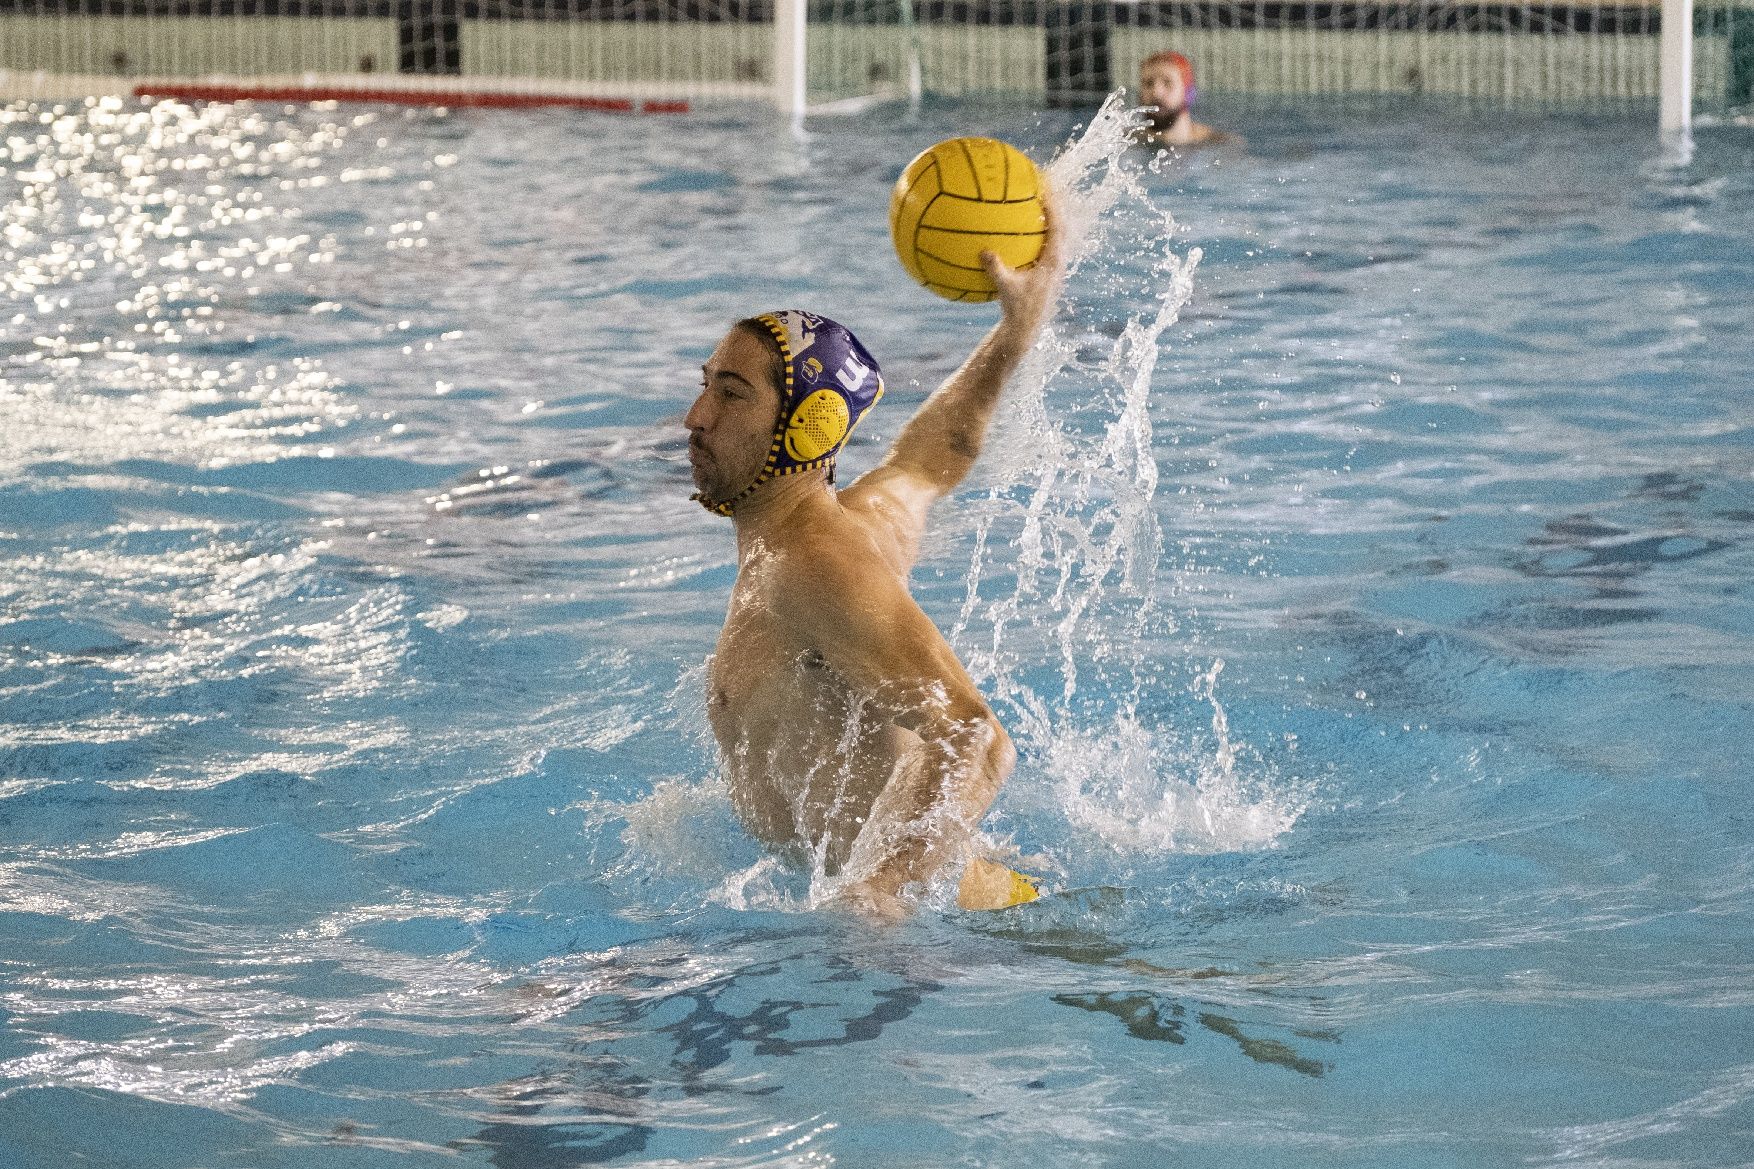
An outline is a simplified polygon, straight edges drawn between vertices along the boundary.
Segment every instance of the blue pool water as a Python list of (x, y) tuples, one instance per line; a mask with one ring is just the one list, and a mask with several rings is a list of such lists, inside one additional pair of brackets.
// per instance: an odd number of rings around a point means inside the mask
[(1059, 892), (1012, 913), (961, 915), (938, 889), (909, 925), (880, 932), (813, 905), (817, 891), (745, 840), (717, 783), (698, 690), (734, 570), (727, 526), (691, 504), (679, 416), (718, 333), (748, 310), (796, 303), (851, 322), (883, 362), (892, 393), (846, 460), (856, 473), (979, 336), (992, 310), (939, 303), (907, 282), (886, 243), (887, 188), (912, 153), (955, 132), (998, 133), (1045, 160), (1079, 132), (1079, 118), (957, 106), (812, 123), (803, 141), (757, 112), (672, 118), (135, 105), (8, 108), (0, 117), (0, 257), (0, 1165), (9, 1166), (1224, 1166), (1731, 1166), (1754, 1157), (1754, 844), (1747, 787), (1754, 657), (1753, 138), (1708, 130), (1688, 161), (1661, 158), (1642, 119), (1480, 121), (1438, 108), (1232, 110), (1249, 148), (1159, 165), (1093, 130), (1060, 164), (1088, 237), (1054, 336), (1018, 381), (988, 459), (939, 521), (915, 585), (1016, 737), (1023, 760), (985, 827)]

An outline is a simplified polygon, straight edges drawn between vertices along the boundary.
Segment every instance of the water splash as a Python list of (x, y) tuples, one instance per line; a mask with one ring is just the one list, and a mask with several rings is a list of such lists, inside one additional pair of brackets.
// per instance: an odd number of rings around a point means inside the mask
[(1067, 305), (1017, 376), (992, 445), (997, 485), (979, 507), (964, 601), (952, 635), (1024, 753), (1024, 783), (1032, 760), (1050, 783), (1053, 809), (1120, 851), (1218, 851), (1269, 846), (1296, 821), (1301, 801), (1241, 765), (1260, 761), (1234, 741), (1215, 690), (1223, 660), (1213, 660), (1188, 689), (1212, 711), (1209, 737), (1183, 735), (1154, 717), (1169, 675), (1192, 666), (1198, 640), (1182, 634), (1171, 600), (1184, 590), (1181, 579), (1161, 580), (1167, 543), (1158, 513), (1151, 385), (1165, 335), (1191, 297), (1200, 249), (1179, 256), (1171, 247), (1176, 221), (1144, 189), (1131, 142), (1136, 119), (1113, 97), (1050, 166), (1072, 258)]
[(1187, 689), (1211, 707), (1208, 737), (1186, 736), (1145, 724), (1129, 711), (1113, 727), (1089, 734), (1074, 731), (1051, 742), (1045, 767), (1069, 823), (1093, 834), (1115, 850), (1209, 853), (1270, 846), (1295, 823), (1302, 809), (1303, 797), (1277, 788), (1258, 756), (1231, 737), (1227, 714), (1216, 696), (1216, 683), (1225, 663), (1220, 658)]

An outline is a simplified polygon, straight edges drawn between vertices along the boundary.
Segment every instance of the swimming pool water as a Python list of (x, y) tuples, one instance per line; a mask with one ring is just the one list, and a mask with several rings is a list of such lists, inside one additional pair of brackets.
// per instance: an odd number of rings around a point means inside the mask
[(1686, 161), (1661, 157), (1644, 122), (1305, 105), (1228, 111), (1249, 147), (1166, 163), (1088, 137), (1067, 163), (1095, 225), (1049, 348), (1023, 375), (977, 476), (940, 515), (915, 585), (1015, 735), (1023, 758), (987, 827), (1059, 893), (1004, 915), (958, 914), (938, 889), (912, 923), (881, 932), (813, 906), (808, 877), (777, 867), (741, 835), (716, 779), (698, 691), (734, 570), (728, 527), (691, 503), (680, 421), (703, 360), (729, 321), (763, 307), (806, 306), (851, 323), (883, 363), (891, 394), (845, 459), (856, 474), (977, 339), (992, 310), (939, 303), (907, 281), (886, 243), (887, 187), (915, 151), (953, 133), (996, 133), (1046, 161), (1081, 119), (956, 105), (811, 123), (802, 140), (760, 112), (667, 118), (136, 104), (9, 107), (1, 117), (0, 340), (0, 1166), (686, 1165), (1733, 1166), (1754, 1150), (1754, 852), (1749, 821), (1754, 452), (1754, 138), (1706, 130)]

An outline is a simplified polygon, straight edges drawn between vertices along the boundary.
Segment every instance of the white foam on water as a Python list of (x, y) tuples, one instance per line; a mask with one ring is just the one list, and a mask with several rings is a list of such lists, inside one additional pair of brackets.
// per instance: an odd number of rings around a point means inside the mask
[(1092, 732), (1073, 730), (1050, 744), (1043, 768), (1069, 823), (1122, 852), (1215, 853), (1269, 847), (1294, 825), (1306, 802), (1297, 789), (1283, 790), (1256, 757), (1231, 738), (1226, 715), (1214, 692), (1223, 664), (1221, 658), (1190, 688), (1211, 705), (1210, 725), (1205, 734), (1184, 737), (1143, 725), (1134, 714), (1125, 714), (1112, 726)]
[(841, 879), (824, 876), (818, 867), (812, 869), (808, 877), (779, 858), (771, 855), (728, 874), (707, 896), (708, 901), (739, 911), (810, 912), (830, 902), (843, 883)]
[(736, 834), (728, 829), (735, 824), (725, 784), (717, 777), (702, 780), (685, 777), (665, 777), (655, 783), (650, 793), (634, 802), (609, 806), (626, 823), (620, 838), (628, 851), (622, 865), (661, 877), (726, 871), (736, 863)]

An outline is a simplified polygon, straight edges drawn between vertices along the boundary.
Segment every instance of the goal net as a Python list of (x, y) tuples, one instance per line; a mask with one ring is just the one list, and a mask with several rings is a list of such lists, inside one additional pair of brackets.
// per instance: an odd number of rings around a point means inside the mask
[[(1212, 0), (917, 0), (907, 34), (927, 92), (962, 96), (1009, 95), (1061, 105), (1090, 106), (1118, 86), (1136, 87), (1139, 63), (1158, 50), (1175, 49), (1195, 62), (1202, 93), (1230, 95), (1446, 95), (1503, 106), (1596, 109), (1655, 101), (1659, 92), (1660, 2), (1546, 3), (1321, 2)], [(1754, 0), (1697, 0), (1694, 25), (1693, 90), (1696, 110), (1718, 112), (1754, 103)], [(890, 23), (896, 0), (839, 0), (812, 20), (846, 44), (870, 45), (872, 27)], [(874, 77), (893, 77), (901, 66), (870, 52), (839, 56), (839, 70), (811, 71), (818, 88), (850, 93)]]
[(575, 105), (613, 110), (668, 111), (705, 99), (769, 100), (774, 37), (771, 0), (0, 0), (0, 95), (63, 98), (123, 92), (208, 97), (352, 98), (448, 105)]
[[(1114, 88), (1134, 85), (1140, 59), (1170, 47), (1196, 61), (1201, 91), (1210, 95), (1446, 95), (1500, 105), (1595, 109), (1657, 100), (1661, 1), (1562, 3), (1339, 2), (1320, 0), (0, 0), (0, 97), (62, 97), (135, 92), (191, 96), (354, 97), (456, 104), (565, 104), (648, 111), (676, 110), (701, 101), (772, 101), (784, 63), (775, 8), (804, 3), (804, 100), (820, 106), (927, 94), (1092, 107)], [(1754, 0), (1696, 0), (1692, 61), (1693, 107), (1700, 113), (1720, 113), (1754, 105)]]

